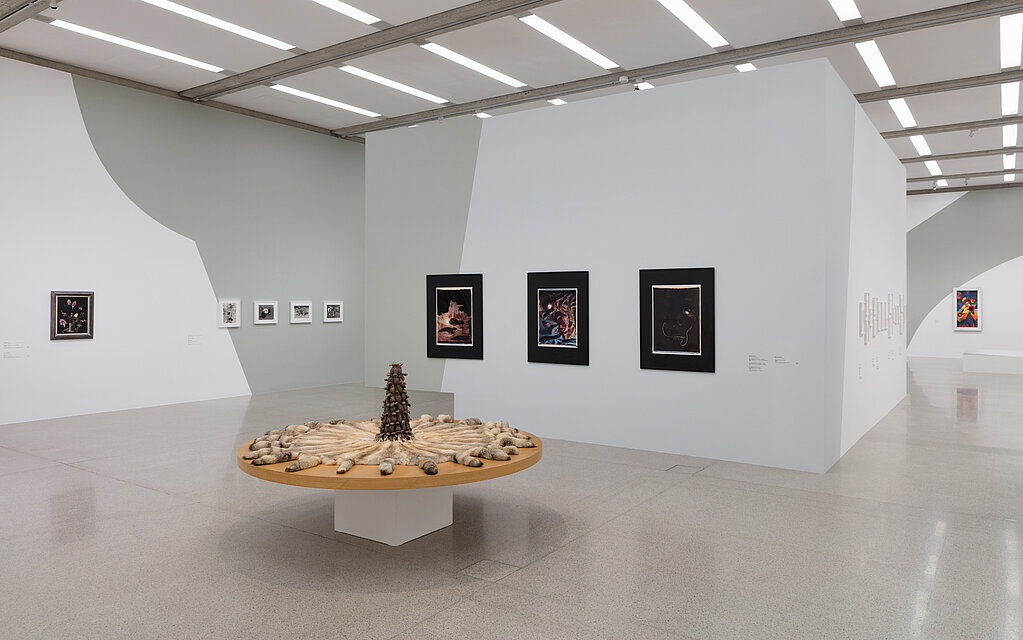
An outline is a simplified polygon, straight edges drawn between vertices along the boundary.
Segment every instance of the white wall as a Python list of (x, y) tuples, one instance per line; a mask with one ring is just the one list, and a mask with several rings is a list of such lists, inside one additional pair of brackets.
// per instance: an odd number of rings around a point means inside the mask
[(899, 294), (906, 295), (906, 220), (905, 169), (886, 142), (882, 139), (862, 109), (857, 105), (856, 117), (850, 238), (848, 301), (846, 313), (844, 381), (841, 448), (842, 455), (906, 395), (906, 334), (895, 329), (885, 334), (880, 334), (865, 345), (859, 334), (859, 304), (864, 292), (886, 301), (890, 292), (897, 303)]
[(982, 331), (978, 332), (954, 332), (955, 316), (955, 303), (951, 288), (946, 297), (927, 314), (909, 345), (908, 352), (909, 356), (930, 357), (961, 358), (964, 352), (983, 350), (1006, 350), (1023, 351), (1023, 297), (1020, 283), (1023, 283), (1023, 257), (1005, 262), (957, 286), (961, 288), (981, 288)]
[[(0, 226), (4, 240), (0, 261), (3, 294), (0, 300), (0, 424), (103, 411), (248, 394), (249, 389), (227, 330), (215, 328), (215, 296), (194, 242), (162, 227), (134, 205), (116, 186), (96, 156), (85, 130), (70, 75), (0, 58), (0, 86), (18, 89), (0, 92), (0, 121), (3, 125), (0, 149)], [(50, 341), (48, 324), (50, 290), (95, 290), (95, 340)], [(199, 336), (200, 345), (188, 346), (188, 335)]]
[[(847, 301), (855, 101), (827, 63), (821, 60), (725, 76), (498, 117), (484, 122), (461, 267), (463, 273), (484, 272), (486, 355), (483, 361), (447, 361), (442, 390), (455, 392), (458, 415), (503, 418), (538, 435), (824, 472), (839, 458)], [(639, 370), (637, 311), (639, 268), (715, 266), (716, 270), (717, 370), (716, 374)], [(551, 270), (590, 270), (591, 339), (589, 368), (526, 362), (526, 272)], [(750, 354), (770, 360), (765, 372), (749, 371)], [(863, 235), (888, 230), (865, 227)]]

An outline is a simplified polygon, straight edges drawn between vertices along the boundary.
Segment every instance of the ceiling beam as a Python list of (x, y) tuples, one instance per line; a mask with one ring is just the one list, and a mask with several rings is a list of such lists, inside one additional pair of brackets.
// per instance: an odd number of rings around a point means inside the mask
[[(152, 85), (40, 57), (11, 50), (0, 48), (0, 57), (4, 57), (122, 86), (194, 104), (194, 102), (180, 97), (177, 92)], [(325, 135), (332, 135), (329, 129), (215, 101), (198, 103), (211, 108), (234, 113)], [(363, 138), (347, 138), (355, 142), (364, 142)]]
[(931, 160), (937, 161), (983, 157), (1023, 152), (1023, 146), (1018, 146), (1014, 147), (1010, 147), (944, 154), (913, 157), (914, 158), (901, 158), (900, 161), (904, 164), (916, 164)]
[(886, 139), (905, 137), (916, 135), (926, 135), (976, 129), (996, 127), (1006, 124), (1016, 124), (1023, 123), (1023, 116), (1016, 115), (1004, 117), (923, 127), (917, 127), (881, 132), (882, 137)]
[(555, 0), (482, 0), (343, 42), (253, 69), (222, 79), (181, 91), (181, 97), (199, 101), (206, 100), (310, 71), (351, 59), (429, 38), (484, 22), (530, 10), (559, 1)]
[(901, 98), (980, 87), (1023, 80), (1023, 70), (1013, 70), (991, 74), (953, 79), (903, 87), (893, 87), (876, 91), (862, 93), (854, 95), (860, 103), (875, 102)]
[(943, 179), (947, 180), (994, 177), (998, 177), (1006, 175), (1023, 173), (1023, 168), (1016, 170), (1012, 169), (992, 171), (939, 175), (935, 176), (912, 178), (907, 179), (907, 183), (930, 182)]
[(49, 7), (49, 0), (0, 0), (0, 33), (20, 23), (33, 17)]
[(1003, 189), (1023, 187), (1023, 182), (1011, 182), (1009, 183), (971, 186), (949, 187), (934, 189), (927, 189), (907, 190), (907, 196), (918, 195), (930, 195), (938, 193), (975, 191), (998, 189)]
[(444, 117), (450, 117), (570, 95), (607, 87), (641, 79), (646, 80), (732, 65), (782, 55), (812, 50), (920, 29), (946, 25), (987, 17), (1023, 11), (1023, 0), (981, 0), (857, 25), (845, 26), (837, 29), (724, 51), (706, 55), (544, 87), (529, 89), (499, 96), (385, 119), (335, 130), (334, 134), (343, 137), (414, 124)]

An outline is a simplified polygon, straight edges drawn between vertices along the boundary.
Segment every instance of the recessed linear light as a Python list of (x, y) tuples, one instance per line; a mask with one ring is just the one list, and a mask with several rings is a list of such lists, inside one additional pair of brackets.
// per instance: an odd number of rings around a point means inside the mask
[(648, 82), (643, 81), (634, 85), (635, 89), (641, 91), (655, 88), (655, 86)]
[(153, 47), (115, 36), (61, 20), (53, 20), (48, 24), (64, 29), (101, 40), (174, 61), (216, 73), (224, 72), (224, 68), (213, 65)]
[(547, 102), (553, 105), (558, 106), (564, 105), (568, 102), (564, 100), (559, 98), (553, 98), (555, 99), (551, 99), (547, 100)]
[(657, 0), (669, 11), (712, 48), (717, 48), (727, 46), (728, 42), (683, 0)]
[(478, 112), (474, 114), (474, 116), (481, 119), (484, 119), (493, 117), (493, 116), (484, 112)]
[(464, 56), (432, 42), (420, 46), (424, 49), (477, 72), (492, 78), (515, 88), (520, 88), (526, 86), (526, 84), (518, 80)]
[(282, 50), (289, 50), (296, 47), (290, 44), (254, 31), (167, 0), (141, 0), (149, 4), (232, 33)]
[(936, 186), (941, 187), (949, 187), (948, 183), (946, 179), (940, 179), (935, 182)]
[(357, 107), (321, 96), (283, 85), (275, 84), (269, 88), (282, 92), (347, 111), (374, 118), (379, 117), (381, 114)]
[(1003, 182), (1014, 182), (1016, 177), (1015, 174), (1006, 174), (1008, 175), (1003, 175)]
[(1015, 115), (1019, 112), (1020, 82), (1015, 82), (1003, 83), (1001, 86), (1001, 111), (1003, 116)]
[(840, 21), (844, 22), (862, 18), (861, 14), (854, 0), (828, 0)]
[(904, 128), (909, 128), (916, 127), (917, 124), (904, 98), (896, 98), (898, 99), (889, 100), (888, 103)]
[(927, 156), (932, 155), (932, 152), (923, 135), (914, 135), (910, 136), (910, 140), (920, 156)]
[(1007, 125), (1003, 125), (1002, 129), (1003, 147), (1014, 147), (1017, 145), (1018, 131), (1018, 124), (1009, 124)]
[(338, 68), (341, 70), (351, 74), (409, 94), (432, 102), (438, 104), (448, 103), (448, 100), (426, 92), (355, 67), (350, 65), (346, 65)]
[(758, 68), (752, 63), (741, 63), (743, 64), (734, 65), (736, 70), (740, 72), (740, 73), (754, 71)]
[(896, 83), (893, 76), (876, 43), (874, 40), (857, 43), (855, 45), (859, 53), (879, 87), (883, 87), (894, 86)]
[(924, 162), (927, 169), (932, 176), (937, 176), (943, 174), (937, 162), (933, 160), (929, 160)]
[(534, 14), (530, 14), (520, 18), (520, 21), (602, 68), (606, 70), (617, 68), (619, 65), (555, 26)]
[(327, 8), (328, 8), (368, 25), (381, 21), (381, 19), (348, 4), (337, 0), (311, 0)]
[(1003, 170), (1014, 170), (1016, 167), (1016, 154), (1014, 153), (1012, 154), (1003, 154)]
[(1023, 13), (1011, 15), (1000, 17), (1000, 52), (1001, 68), (1006, 69), (1021, 66), (1021, 56), (1023, 56)]

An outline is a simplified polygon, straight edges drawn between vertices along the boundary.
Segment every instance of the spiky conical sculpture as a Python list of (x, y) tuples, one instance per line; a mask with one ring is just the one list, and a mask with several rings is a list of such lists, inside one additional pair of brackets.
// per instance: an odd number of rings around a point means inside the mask
[(410, 422), (409, 403), (406, 388), (405, 378), (406, 374), (401, 371), (402, 363), (391, 363), (391, 367), (386, 380), (387, 384), (383, 407), (379, 436), (379, 440), (409, 440), (413, 438)]

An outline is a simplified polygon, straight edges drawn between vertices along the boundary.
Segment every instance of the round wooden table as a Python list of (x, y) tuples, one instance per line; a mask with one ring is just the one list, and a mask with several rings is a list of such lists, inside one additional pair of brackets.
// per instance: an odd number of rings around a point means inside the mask
[(237, 465), (244, 472), (259, 479), (290, 485), (335, 490), (335, 530), (396, 546), (450, 525), (452, 521), (453, 486), (509, 475), (535, 465), (542, 458), (542, 441), (531, 434), (527, 434), (535, 444), (535, 448), (522, 448), (507, 461), (482, 460), (482, 467), (469, 467), (452, 462), (439, 463), (437, 475), (427, 475), (419, 467), (411, 465), (396, 465), (393, 474), (382, 476), (377, 465), (356, 465), (344, 474), (336, 474), (336, 466), (323, 465), (295, 472), (285, 472), (288, 462), (256, 466), (244, 458), (254, 440), (247, 441), (237, 450)]

